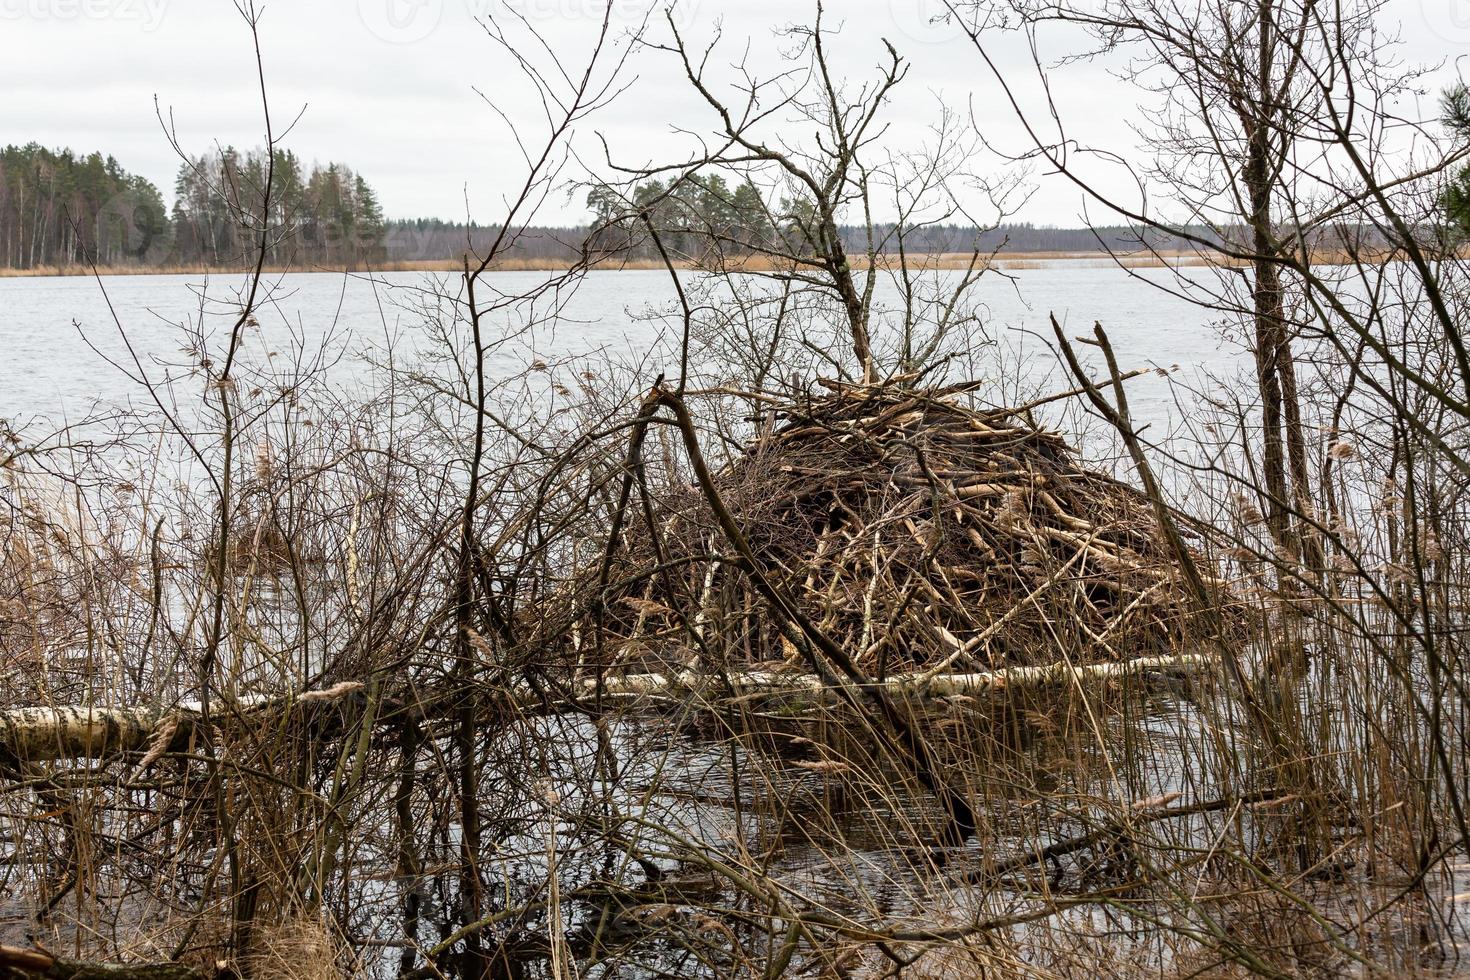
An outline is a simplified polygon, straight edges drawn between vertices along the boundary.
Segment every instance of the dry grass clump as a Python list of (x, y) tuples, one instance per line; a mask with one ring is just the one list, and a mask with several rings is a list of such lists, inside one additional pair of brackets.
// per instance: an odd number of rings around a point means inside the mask
[(255, 943), (245, 974), (258, 980), (335, 980), (349, 975), (342, 966), (352, 960), (339, 937), (327, 924), (318, 919), (303, 916), (262, 927), (255, 937)]
[(1034, 426), (1023, 409), (978, 410), (961, 403), (962, 388), (920, 391), (894, 386), (833, 386), (828, 396), (779, 406), (775, 424), (714, 476), (715, 488), (749, 542), (747, 556), (724, 535), (705, 492), (679, 485), (645, 509), (654, 519), (638, 521), (614, 548), (608, 568), (589, 568), (558, 601), (561, 614), (545, 617), (555, 631), (572, 618), (584, 662), (589, 649), (602, 651), (602, 665), (635, 670), (690, 663), (767, 666), (793, 660), (794, 652), (744, 566), (751, 563), (867, 671), (937, 665), (956, 670), (1053, 660), (1084, 647), (1102, 660), (1169, 648), (1196, 632), (1191, 603), (1149, 502), (1135, 489), (1083, 466), (1060, 435)]
[(90, 543), (87, 523), (65, 498), (65, 488), (51, 484), (36, 474), (26, 473), (11, 464), (0, 466), (0, 656), (5, 668), (0, 674), (0, 695), (9, 703), (44, 703), (54, 696), (65, 696), (69, 683), (82, 682), (92, 666), (85, 662), (87, 623), (77, 596), (88, 588), (90, 577), (113, 571), (102, 567)]

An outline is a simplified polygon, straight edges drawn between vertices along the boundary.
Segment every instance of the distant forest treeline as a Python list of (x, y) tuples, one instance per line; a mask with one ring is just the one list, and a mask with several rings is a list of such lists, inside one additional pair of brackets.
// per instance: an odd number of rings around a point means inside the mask
[[(0, 267), (19, 270), (96, 264), (110, 267), (239, 266), (253, 254), (265, 230), (269, 264), (357, 268), (384, 263), (441, 262), (489, 245), (499, 228), (430, 219), (387, 220), (371, 184), (344, 163), (306, 166), (294, 153), (279, 150), (269, 162), (263, 152), (227, 148), (191, 158), (178, 169), (171, 210), (151, 181), (125, 171), (113, 157), (48, 149), (33, 143), (0, 149)], [(806, 234), (802, 202), (765, 203), (754, 188), (713, 182), (661, 197), (662, 187), (642, 186), (634, 192), (640, 200), (655, 201), (653, 219), (674, 251), (697, 256), (715, 234), (727, 248), (754, 250), (771, 237)], [(1139, 249), (1140, 233), (1130, 228), (1064, 229), (1017, 223), (981, 230), (958, 224), (906, 229), (903, 245), (911, 253), (966, 252), (975, 248), (1020, 253)], [(589, 225), (566, 227), (534, 227), (521, 230), (505, 257), (524, 262), (564, 262), (577, 257), (593, 230), (594, 245), (635, 258), (656, 257), (654, 247), (628, 220), (616, 221), (616, 202), (596, 192), (588, 197)], [(857, 253), (866, 248), (867, 228), (840, 228), (846, 247)], [(1147, 245), (1165, 251), (1187, 247), (1185, 242), (1150, 231)], [(270, 201), (264, 200), (268, 162), (272, 166)], [(892, 225), (875, 228), (880, 238), (892, 238)]]
[[(0, 149), (0, 267), (19, 270), (67, 266), (152, 267), (182, 265), (237, 266), (256, 250), (264, 230), (271, 264), (358, 266), (383, 260), (385, 223), (375, 192), (361, 176), (339, 162), (307, 167), (290, 151), (278, 151), (269, 162), (262, 151), (242, 152), (229, 147), (192, 158), (179, 166), (172, 210), (166, 210), (158, 188), (143, 177), (126, 172), (113, 157), (94, 153), (85, 156), (31, 144)], [(264, 193), (269, 168), (271, 193), (268, 201)]]
[(383, 260), (385, 221), (376, 194), (366, 180), (344, 164), (315, 165), (308, 171), (294, 152), (276, 151), (269, 176), (270, 197), (266, 201), (267, 159), (263, 152), (244, 153), (229, 148), (193, 159), (181, 167), (175, 184), (172, 253), (178, 263), (229, 266), (258, 251), (262, 230), (266, 230), (268, 262), (274, 265), (321, 265), (359, 267)]
[[(977, 247), (986, 253), (998, 249), (1006, 253), (1097, 252), (1106, 248), (1132, 252), (1140, 248), (1141, 232), (1124, 226), (1075, 229), (1041, 227), (1026, 223), (1005, 224), (987, 230), (961, 225), (935, 225), (907, 231), (904, 246), (911, 253), (961, 253)], [(394, 262), (432, 261), (458, 257), (469, 247), (482, 251), (499, 232), (498, 226), (476, 226), (434, 219), (388, 220), (384, 244), (387, 259)], [(591, 226), (531, 227), (522, 230), (508, 256), (524, 260), (570, 260), (579, 255)], [(1163, 252), (1183, 250), (1191, 246), (1183, 239), (1150, 231), (1145, 237), (1149, 246)], [(866, 248), (867, 228), (846, 225), (840, 229), (844, 245), (858, 255)], [(630, 258), (657, 258), (652, 242), (635, 239), (618, 253)], [(880, 238), (887, 235), (892, 225), (878, 225), (874, 230)], [(675, 232), (671, 247), (683, 245), (682, 236), (693, 233)], [(1205, 238), (1212, 237), (1205, 228), (1190, 229)], [(674, 248), (679, 252), (698, 251), (690, 248)]]
[(81, 157), (66, 150), (53, 152), (33, 143), (22, 147), (6, 146), (0, 150), (0, 262), (12, 269), (91, 263), (118, 265), (145, 261), (150, 249), (167, 237), (169, 221), (159, 190), (144, 178), (126, 173), (114, 158), (96, 153)]

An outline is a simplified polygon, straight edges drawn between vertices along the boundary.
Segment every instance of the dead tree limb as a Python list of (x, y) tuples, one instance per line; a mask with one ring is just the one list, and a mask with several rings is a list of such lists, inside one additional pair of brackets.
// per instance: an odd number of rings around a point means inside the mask
[(207, 974), (191, 966), (173, 962), (145, 964), (95, 963), (63, 959), (41, 949), (0, 945), (0, 980), (12, 978), (54, 978), (58, 980), (205, 980)]

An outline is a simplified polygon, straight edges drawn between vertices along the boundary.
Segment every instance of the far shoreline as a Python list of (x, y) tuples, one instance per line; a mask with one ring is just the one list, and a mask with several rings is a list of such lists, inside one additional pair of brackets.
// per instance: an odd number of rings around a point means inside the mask
[[(1091, 250), (1015, 252), (984, 256), (974, 265), (1001, 272), (1043, 268), (1049, 265), (1087, 263), (1103, 267), (1145, 268), (1194, 267), (1210, 264), (1202, 253), (1174, 251), (1119, 253)], [(235, 276), (253, 273), (254, 267), (185, 264), (152, 266), (129, 265), (109, 266), (44, 266), (21, 269), (0, 267), (0, 278), (52, 278), (203, 275)], [(344, 275), (367, 275), (399, 272), (460, 273), (464, 267), (454, 259), (414, 261), (395, 261), (369, 265), (328, 265), (272, 264), (262, 267), (264, 274), (309, 273)], [(972, 267), (971, 256), (963, 253), (907, 255), (911, 270), (962, 270)], [(486, 271), (503, 272), (559, 272), (569, 270), (568, 263), (533, 259), (507, 259), (492, 263)], [(658, 271), (667, 268), (660, 259), (639, 258), (595, 263), (592, 271)], [(756, 258), (729, 262), (729, 271), (773, 271), (773, 263)], [(886, 253), (877, 256), (880, 268), (897, 267), (899, 255)], [(688, 260), (673, 263), (679, 270), (709, 269), (700, 263)], [(1222, 257), (1218, 264), (1235, 264)], [(1321, 259), (1330, 265), (1334, 256)]]
[[(1130, 269), (1219, 267), (1241, 268), (1248, 264), (1236, 258), (1202, 250), (1166, 250), (1111, 253), (1096, 249), (1072, 251), (1015, 251), (982, 255), (977, 260), (969, 253), (879, 253), (875, 258), (880, 269), (895, 270), (906, 260), (910, 271), (985, 269), (1003, 273), (1066, 264)], [(18, 268), (0, 267), (0, 278), (38, 278), (209, 275), (233, 276), (251, 274), (255, 267), (184, 264), (149, 266), (132, 265), (96, 266), (77, 265)], [(348, 275), (412, 272), (461, 274), (463, 262), (455, 259), (389, 261), (377, 264), (268, 264), (261, 268), (263, 274), (301, 273)], [(722, 267), (691, 259), (673, 261), (674, 268), (687, 271), (730, 272), (767, 272), (785, 269), (765, 256), (729, 257)], [(504, 258), (488, 265), (486, 272), (567, 272), (572, 266), (567, 262), (545, 259)], [(608, 259), (592, 263), (590, 271), (664, 271), (668, 266), (659, 258)], [(1312, 256), (1314, 264), (1329, 266), (1384, 261), (1386, 256), (1367, 251), (1354, 254), (1335, 249), (1321, 249)], [(866, 264), (866, 256), (853, 254), (854, 265)]]

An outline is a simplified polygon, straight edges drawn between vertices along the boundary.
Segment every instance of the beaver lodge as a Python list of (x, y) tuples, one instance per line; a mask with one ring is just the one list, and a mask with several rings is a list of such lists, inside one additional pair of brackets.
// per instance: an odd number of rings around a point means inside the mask
[[(607, 676), (703, 669), (791, 672), (807, 670), (793, 633), (828, 639), (865, 679), (903, 671), (962, 673), (1070, 661), (1107, 662), (1170, 652), (1200, 633), (1191, 596), (1149, 501), (1140, 491), (1083, 465), (1063, 438), (1034, 424), (1030, 407), (980, 410), (964, 403), (969, 385), (930, 390), (828, 384), (829, 395), (778, 405), (760, 434), (704, 487), (688, 484), (640, 507), (638, 489), (631, 492), (627, 521), (600, 565), (587, 568), (558, 598), (547, 625), (574, 621), (570, 634), (579, 663)], [(733, 538), (716, 509), (724, 508), (741, 534)]]

